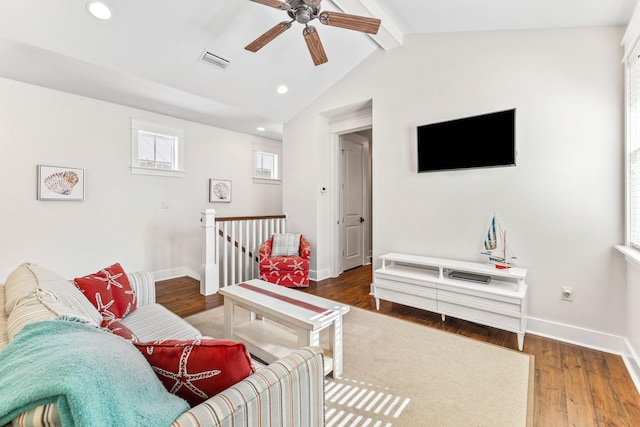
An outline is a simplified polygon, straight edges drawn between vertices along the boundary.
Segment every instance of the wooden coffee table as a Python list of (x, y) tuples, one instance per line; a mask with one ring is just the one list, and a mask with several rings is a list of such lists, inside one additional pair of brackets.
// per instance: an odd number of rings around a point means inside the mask
[[(256, 279), (219, 289), (224, 298), (224, 338), (243, 341), (251, 354), (267, 363), (271, 363), (288, 354), (294, 349), (307, 346), (320, 346), (320, 332), (328, 328), (329, 340), (328, 349), (324, 349), (324, 373), (335, 378), (342, 376), (342, 317), (350, 310), (350, 306), (302, 292), (273, 284)], [(250, 312), (248, 320), (238, 321), (236, 314), (237, 305)]]

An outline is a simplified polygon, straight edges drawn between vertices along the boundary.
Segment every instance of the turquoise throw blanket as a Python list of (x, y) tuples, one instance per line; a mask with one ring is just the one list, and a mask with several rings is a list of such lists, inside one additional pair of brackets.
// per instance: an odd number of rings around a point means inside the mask
[(85, 426), (89, 427), (110, 426), (169, 426), (178, 416), (189, 408), (187, 402), (171, 394), (166, 390), (141, 353), (129, 342), (104, 330), (74, 320), (60, 319), (33, 323), (26, 326), (0, 354), (0, 425), (4, 425), (21, 413), (40, 405), (55, 402), (59, 409), (63, 426)]

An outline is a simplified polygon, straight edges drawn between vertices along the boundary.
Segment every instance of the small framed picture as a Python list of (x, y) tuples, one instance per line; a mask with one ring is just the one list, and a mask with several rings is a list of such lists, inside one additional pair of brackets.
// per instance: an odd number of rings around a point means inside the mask
[(232, 193), (231, 192), (231, 181), (227, 180), (210, 179), (209, 188), (210, 202), (231, 202)]
[(38, 165), (38, 175), (37, 196), (38, 200), (55, 200), (78, 201), (83, 201), (85, 197), (85, 176), (84, 169), (79, 168)]

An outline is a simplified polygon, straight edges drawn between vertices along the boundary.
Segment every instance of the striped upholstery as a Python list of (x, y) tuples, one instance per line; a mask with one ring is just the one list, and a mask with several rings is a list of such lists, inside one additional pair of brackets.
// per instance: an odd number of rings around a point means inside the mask
[(5, 304), (5, 288), (4, 284), (0, 284), (0, 350), (4, 348), (8, 344), (9, 340), (7, 330), (7, 314)]
[(54, 427), (61, 426), (60, 414), (55, 403), (39, 406), (18, 416), (12, 421), (14, 427)]
[(6, 306), (8, 314), (11, 315), (12, 311), (21, 301), (26, 296), (38, 292), (44, 292), (49, 294), (52, 298), (47, 298), (43, 295), (50, 303), (60, 309), (63, 304), (68, 307), (67, 311), (75, 311), (84, 318), (92, 319), (91, 324), (99, 325), (102, 320), (102, 316), (86, 297), (71, 282), (54, 272), (38, 265), (30, 263), (24, 263), (14, 270), (9, 276), (5, 284), (6, 290)]
[(35, 264), (23, 263), (10, 274), (5, 284), (5, 307), (8, 315), (7, 324), (9, 341), (29, 323), (41, 320), (51, 320), (59, 316), (64, 315), (75, 317), (95, 326), (99, 326), (102, 319), (101, 315), (83, 294), (69, 281), (52, 271)]
[(28, 324), (45, 320), (52, 320), (58, 317), (56, 313), (50, 310), (46, 305), (42, 304), (35, 293), (32, 293), (21, 299), (19, 304), (16, 305), (9, 315), (7, 321), (7, 331), (10, 341)]
[(139, 271), (141, 272), (127, 273), (127, 277), (133, 289), (136, 293), (137, 301), (137, 306), (152, 304), (156, 302), (156, 294), (155, 281), (151, 273), (147, 271)]
[(308, 347), (294, 352), (258, 371), (249, 377), (181, 415), (171, 427), (194, 427), (209, 426), (214, 427), (251, 426), (274, 427), (315, 427), (324, 425), (324, 380), (322, 351), (316, 347)]
[[(26, 294), (35, 292), (39, 283), (36, 276), (30, 268), (31, 264), (27, 263), (24, 263), (14, 270), (7, 278), (5, 285), (5, 302), (8, 314), (10, 313), (19, 300)], [(43, 282), (51, 283), (53, 278), (51, 277), (43, 277)]]
[(135, 334), (140, 342), (175, 339), (182, 340), (200, 338), (201, 334), (198, 330), (178, 316), (161, 305), (155, 303), (139, 307), (120, 321)]

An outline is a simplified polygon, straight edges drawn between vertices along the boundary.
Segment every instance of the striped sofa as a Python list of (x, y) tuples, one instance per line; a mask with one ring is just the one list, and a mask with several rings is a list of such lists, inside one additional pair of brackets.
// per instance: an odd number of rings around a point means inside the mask
[[(308, 347), (293, 352), (287, 356), (261, 369), (244, 380), (188, 410), (175, 420), (171, 427), (234, 426), (311, 427), (324, 425), (324, 383), (322, 351), (316, 347)], [(63, 315), (71, 316), (99, 324), (100, 319), (95, 319), (87, 299), (80, 294), (72, 283), (53, 272), (35, 264), (25, 263), (16, 269), (0, 287), (0, 350), (8, 345), (11, 340), (26, 324), (42, 320), (50, 320)], [(160, 339), (191, 339), (201, 337), (200, 331), (155, 301), (155, 283), (150, 272), (136, 272), (127, 274), (138, 300), (138, 308), (123, 319), (122, 323), (134, 332), (140, 341), (152, 341)], [(60, 426), (60, 417), (54, 403), (35, 408), (13, 419), (13, 426)]]

